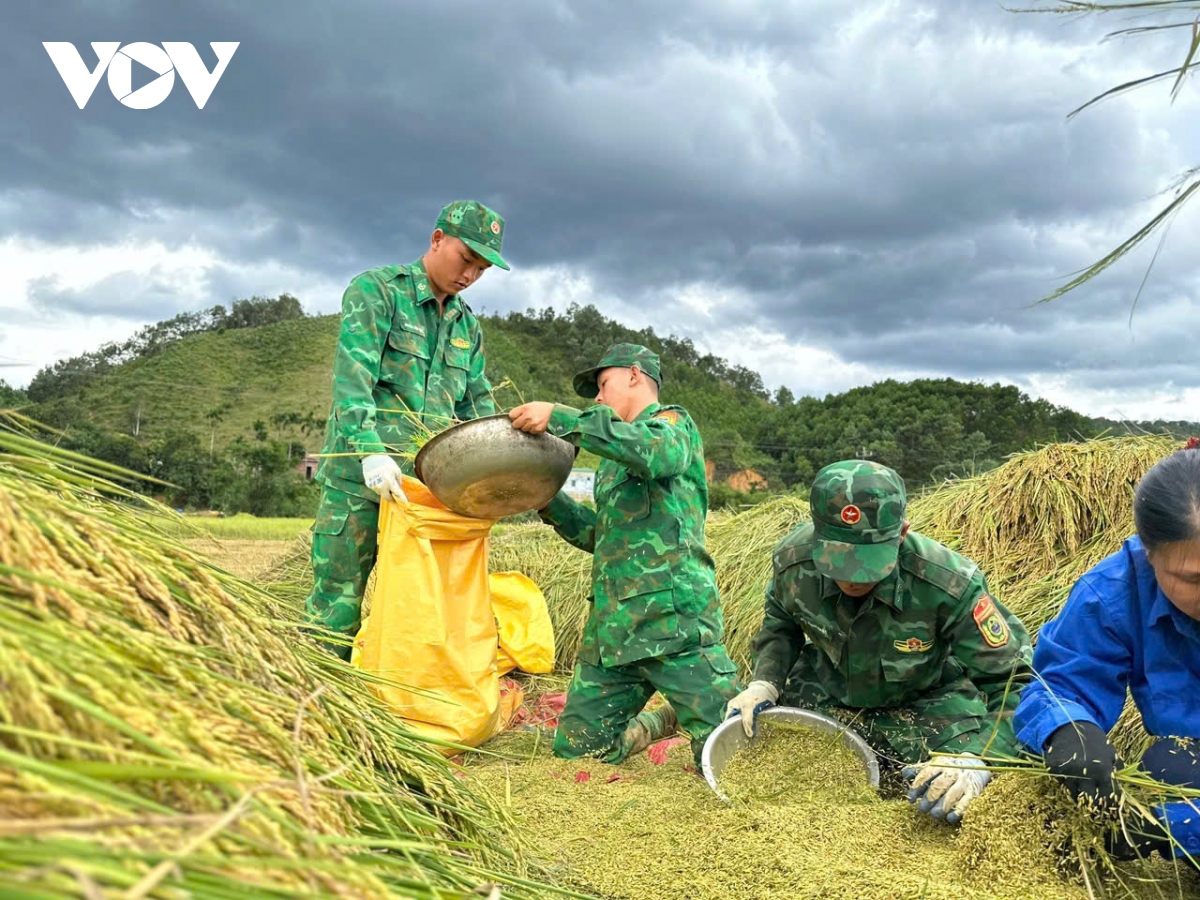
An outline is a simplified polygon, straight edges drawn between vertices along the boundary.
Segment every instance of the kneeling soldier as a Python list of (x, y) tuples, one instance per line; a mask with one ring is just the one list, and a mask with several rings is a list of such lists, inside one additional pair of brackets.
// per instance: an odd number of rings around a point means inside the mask
[[(661, 374), (658, 356), (640, 345), (618, 344), (608, 350), (598, 365), (575, 376), (575, 392), (598, 403), (584, 412), (551, 403), (527, 403), (509, 413), (516, 426), (532, 433), (548, 431), (602, 457), (594, 487), (595, 512), (560, 492), (540, 514), (568, 543), (594, 554), (592, 608), (584, 629), (582, 645), (553, 745), (555, 755), (566, 758), (593, 756), (616, 764), (681, 726), (689, 734), (697, 765), (705, 739), (721, 721), (725, 702), (739, 691), (735, 667), (723, 645), (723, 621), (712, 559), (705, 550), (704, 533), (707, 508), (707, 486), (702, 442), (694, 421), (682, 407), (658, 403)], [(657, 689), (670, 704), (651, 713), (642, 709)]]

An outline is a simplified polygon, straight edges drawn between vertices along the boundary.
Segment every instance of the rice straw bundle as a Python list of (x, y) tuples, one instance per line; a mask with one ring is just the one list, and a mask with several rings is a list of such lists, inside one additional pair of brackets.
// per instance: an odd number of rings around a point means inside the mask
[(544, 897), (548, 888), (528, 878), (518, 834), (508, 816), (464, 784), (435, 750), (399, 726), (370, 692), (363, 677), (315, 646), (294, 627), (295, 614), (270, 595), (210, 566), (165, 534), (171, 516), (107, 480), (120, 472), (38, 443), (26, 434), (0, 430), (0, 896), (121, 898), (212, 898), (301, 896), (459, 898), (488, 881), (507, 882), (506, 896)]
[[(1140, 479), (1155, 463), (1179, 448), (1178, 440), (1160, 435), (1096, 439), (1078, 444), (1055, 444), (1013, 457), (999, 468), (970, 479), (946, 484), (915, 499), (908, 514), (914, 528), (948, 545), (979, 564), (993, 594), (1021, 619), (1032, 635), (1061, 610), (1077, 578), (1115, 551), (1135, 532), (1132, 508), (1133, 491)], [(1137, 759), (1150, 741), (1130, 700), (1111, 736), (1126, 757)]]
[(809, 517), (808, 504), (796, 495), (786, 495), (756, 505), (744, 512), (711, 517), (706, 529), (706, 544), (717, 565), (717, 580), (722, 602), (726, 631), (726, 648), (741, 670), (748, 673), (751, 666), (752, 639), (762, 625), (765, 591), (771, 576), (773, 547), (780, 539)]
[(1117, 549), (1134, 532), (1132, 502), (1134, 486), (1151, 466), (1178, 448), (1179, 442), (1167, 437), (1144, 436), (1099, 439), (1076, 444), (1056, 444), (1016, 456), (998, 468), (977, 477), (948, 483), (917, 498), (909, 507), (913, 528), (950, 546), (980, 564), (991, 589), (1034, 633), (1060, 610), (1074, 582), (1083, 573)]

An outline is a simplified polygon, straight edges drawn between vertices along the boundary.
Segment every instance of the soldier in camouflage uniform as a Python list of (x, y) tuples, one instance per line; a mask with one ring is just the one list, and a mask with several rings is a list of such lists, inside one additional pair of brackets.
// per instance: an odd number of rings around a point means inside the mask
[[(354, 278), (343, 296), (341, 325), (333, 368), (332, 402), (321, 460), (315, 476), (322, 491), (312, 533), (312, 561), (315, 583), (305, 606), (310, 622), (352, 639), (358, 630), (363, 593), (376, 556), (379, 506), (382, 499), (402, 500), (401, 471), (411, 473), (409, 460), (396, 461), (391, 454), (408, 451), (421, 424), (437, 432), (452, 423), (495, 413), (490, 386), (486, 377), (482, 333), (478, 320), (458, 295), (492, 265), (509, 268), (500, 253), (505, 221), (493, 211), (475, 201), (456, 201), (442, 209), (425, 256), (410, 265), (396, 265), (370, 270)], [(349, 660), (350, 646), (338, 643), (330, 649)]]
[[(681, 726), (689, 734), (697, 765), (705, 739), (722, 719), (725, 702), (739, 691), (735, 666), (723, 646), (723, 622), (713, 561), (704, 548), (707, 488), (702, 442), (695, 423), (682, 407), (658, 403), (661, 371), (657, 355), (640, 345), (618, 344), (608, 350), (597, 366), (575, 376), (575, 391), (599, 404), (584, 411), (547, 403), (528, 403), (509, 413), (516, 426), (533, 433), (548, 431), (602, 457), (594, 486), (595, 512), (560, 492), (540, 514), (570, 544), (593, 554), (591, 610), (584, 628), (582, 646), (553, 744), (554, 754), (567, 759), (593, 755), (615, 765)], [(642, 709), (657, 689), (669, 703), (655, 712)]]
[(989, 594), (985, 579), (976, 564), (935, 541), (908, 529), (904, 483), (894, 470), (865, 460), (832, 463), (817, 474), (810, 495), (812, 521), (801, 525), (775, 547), (763, 625), (754, 640), (754, 681), (728, 707), (728, 714), (741, 714), (747, 734), (753, 731), (755, 713), (776, 701), (833, 715), (860, 731), (884, 758), (912, 765), (937, 754), (951, 754), (904, 773), (915, 780), (908, 799), (920, 801), (920, 810), (954, 823), (991, 778), (978, 757), (1015, 756), (1019, 748), (1010, 722), (1022, 687), (1030, 680), (1031, 642), (1023, 624)]

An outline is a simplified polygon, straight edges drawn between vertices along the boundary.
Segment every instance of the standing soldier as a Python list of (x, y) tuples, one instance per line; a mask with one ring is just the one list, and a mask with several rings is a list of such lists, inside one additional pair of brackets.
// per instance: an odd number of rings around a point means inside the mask
[[(391, 454), (407, 449), (420, 423), (435, 429), (496, 412), (486, 377), (482, 335), (478, 320), (458, 295), (493, 265), (510, 269), (500, 254), (505, 221), (495, 212), (475, 201), (455, 201), (441, 211), (424, 257), (408, 266), (395, 265), (370, 270), (354, 278), (343, 296), (341, 324), (333, 368), (332, 401), (321, 462), (314, 478), (321, 483), (321, 496), (313, 528), (312, 561), (315, 583), (305, 605), (309, 621), (352, 639), (359, 628), (361, 599), (376, 556), (380, 500), (406, 500), (401, 484), (401, 467)], [(351, 646), (339, 643), (330, 649), (349, 660)]]
[[(595, 398), (598, 404), (585, 411), (548, 403), (528, 403), (509, 412), (516, 426), (532, 434), (548, 431), (602, 457), (594, 489), (596, 512), (560, 492), (540, 514), (571, 545), (593, 554), (591, 611), (584, 629), (583, 642), (553, 744), (554, 755), (565, 758), (595, 756), (615, 765), (682, 726), (688, 733), (698, 766), (705, 739), (721, 721), (725, 702), (737, 693), (736, 668), (723, 646), (723, 622), (713, 564), (704, 544), (707, 488), (702, 442), (696, 425), (683, 407), (657, 402), (662, 376), (658, 356), (643, 346), (625, 343), (610, 347), (596, 367), (575, 375), (574, 388), (581, 397)], [(642, 711), (657, 688), (670, 702), (658, 711)]]
[(904, 774), (915, 777), (909, 797), (922, 811), (955, 824), (991, 779), (980, 756), (1015, 756), (1019, 748), (1010, 722), (1022, 686), (1030, 680), (1031, 642), (1021, 622), (989, 595), (984, 577), (975, 563), (908, 527), (904, 483), (896, 471), (871, 462), (852, 460), (828, 465), (817, 474), (810, 493), (811, 518), (776, 545), (763, 625), (756, 637), (754, 681), (728, 706), (728, 715), (741, 714), (746, 734), (753, 734), (755, 714), (781, 697), (787, 705), (827, 712), (853, 724), (882, 756), (913, 766), (933, 753), (947, 754)]

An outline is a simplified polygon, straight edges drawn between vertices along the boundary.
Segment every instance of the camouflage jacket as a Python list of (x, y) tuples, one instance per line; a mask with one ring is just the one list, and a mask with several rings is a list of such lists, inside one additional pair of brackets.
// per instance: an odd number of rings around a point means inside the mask
[[(410, 442), (416, 430), (414, 416), (435, 432), (452, 423), (495, 413), (486, 373), (481, 328), (475, 316), (456, 294), (447, 298), (443, 315), (420, 260), (408, 266), (389, 266), (368, 271), (354, 278), (343, 296), (341, 324), (333, 367), (332, 404), (322, 454), (362, 454), (411, 450)], [(315, 478), (325, 485), (373, 501), (379, 495), (364, 486), (360, 456), (327, 456), (321, 460)], [(403, 470), (411, 474), (411, 462), (397, 459)]]
[(683, 408), (652, 404), (628, 424), (605, 406), (595, 406), (582, 413), (567, 406), (555, 406), (548, 430), (601, 457), (594, 488), (596, 512), (560, 492), (540, 514), (570, 544), (593, 554), (591, 610), (584, 629), (580, 658), (585, 662), (611, 667), (721, 642), (723, 627), (713, 561), (704, 548), (707, 489), (702, 441), (694, 421)]
[(812, 563), (813, 525), (805, 522), (776, 546), (763, 624), (754, 641), (755, 677), (782, 689), (791, 670), (801, 657), (836, 703), (852, 708), (900, 707), (943, 684), (966, 678), (979, 692), (963, 698), (963, 717), (978, 715), (988, 719), (976, 743), (964, 749), (979, 754), (993, 736), (992, 722), (999, 722), (989, 753), (1015, 754), (1017, 747), (1010, 722), (1022, 688), (1031, 678), (1032, 643), (1021, 621), (988, 594), (985, 579), (976, 564), (931, 539), (911, 530), (900, 545), (898, 567), (864, 598), (846, 597), (834, 581), (819, 574)]

